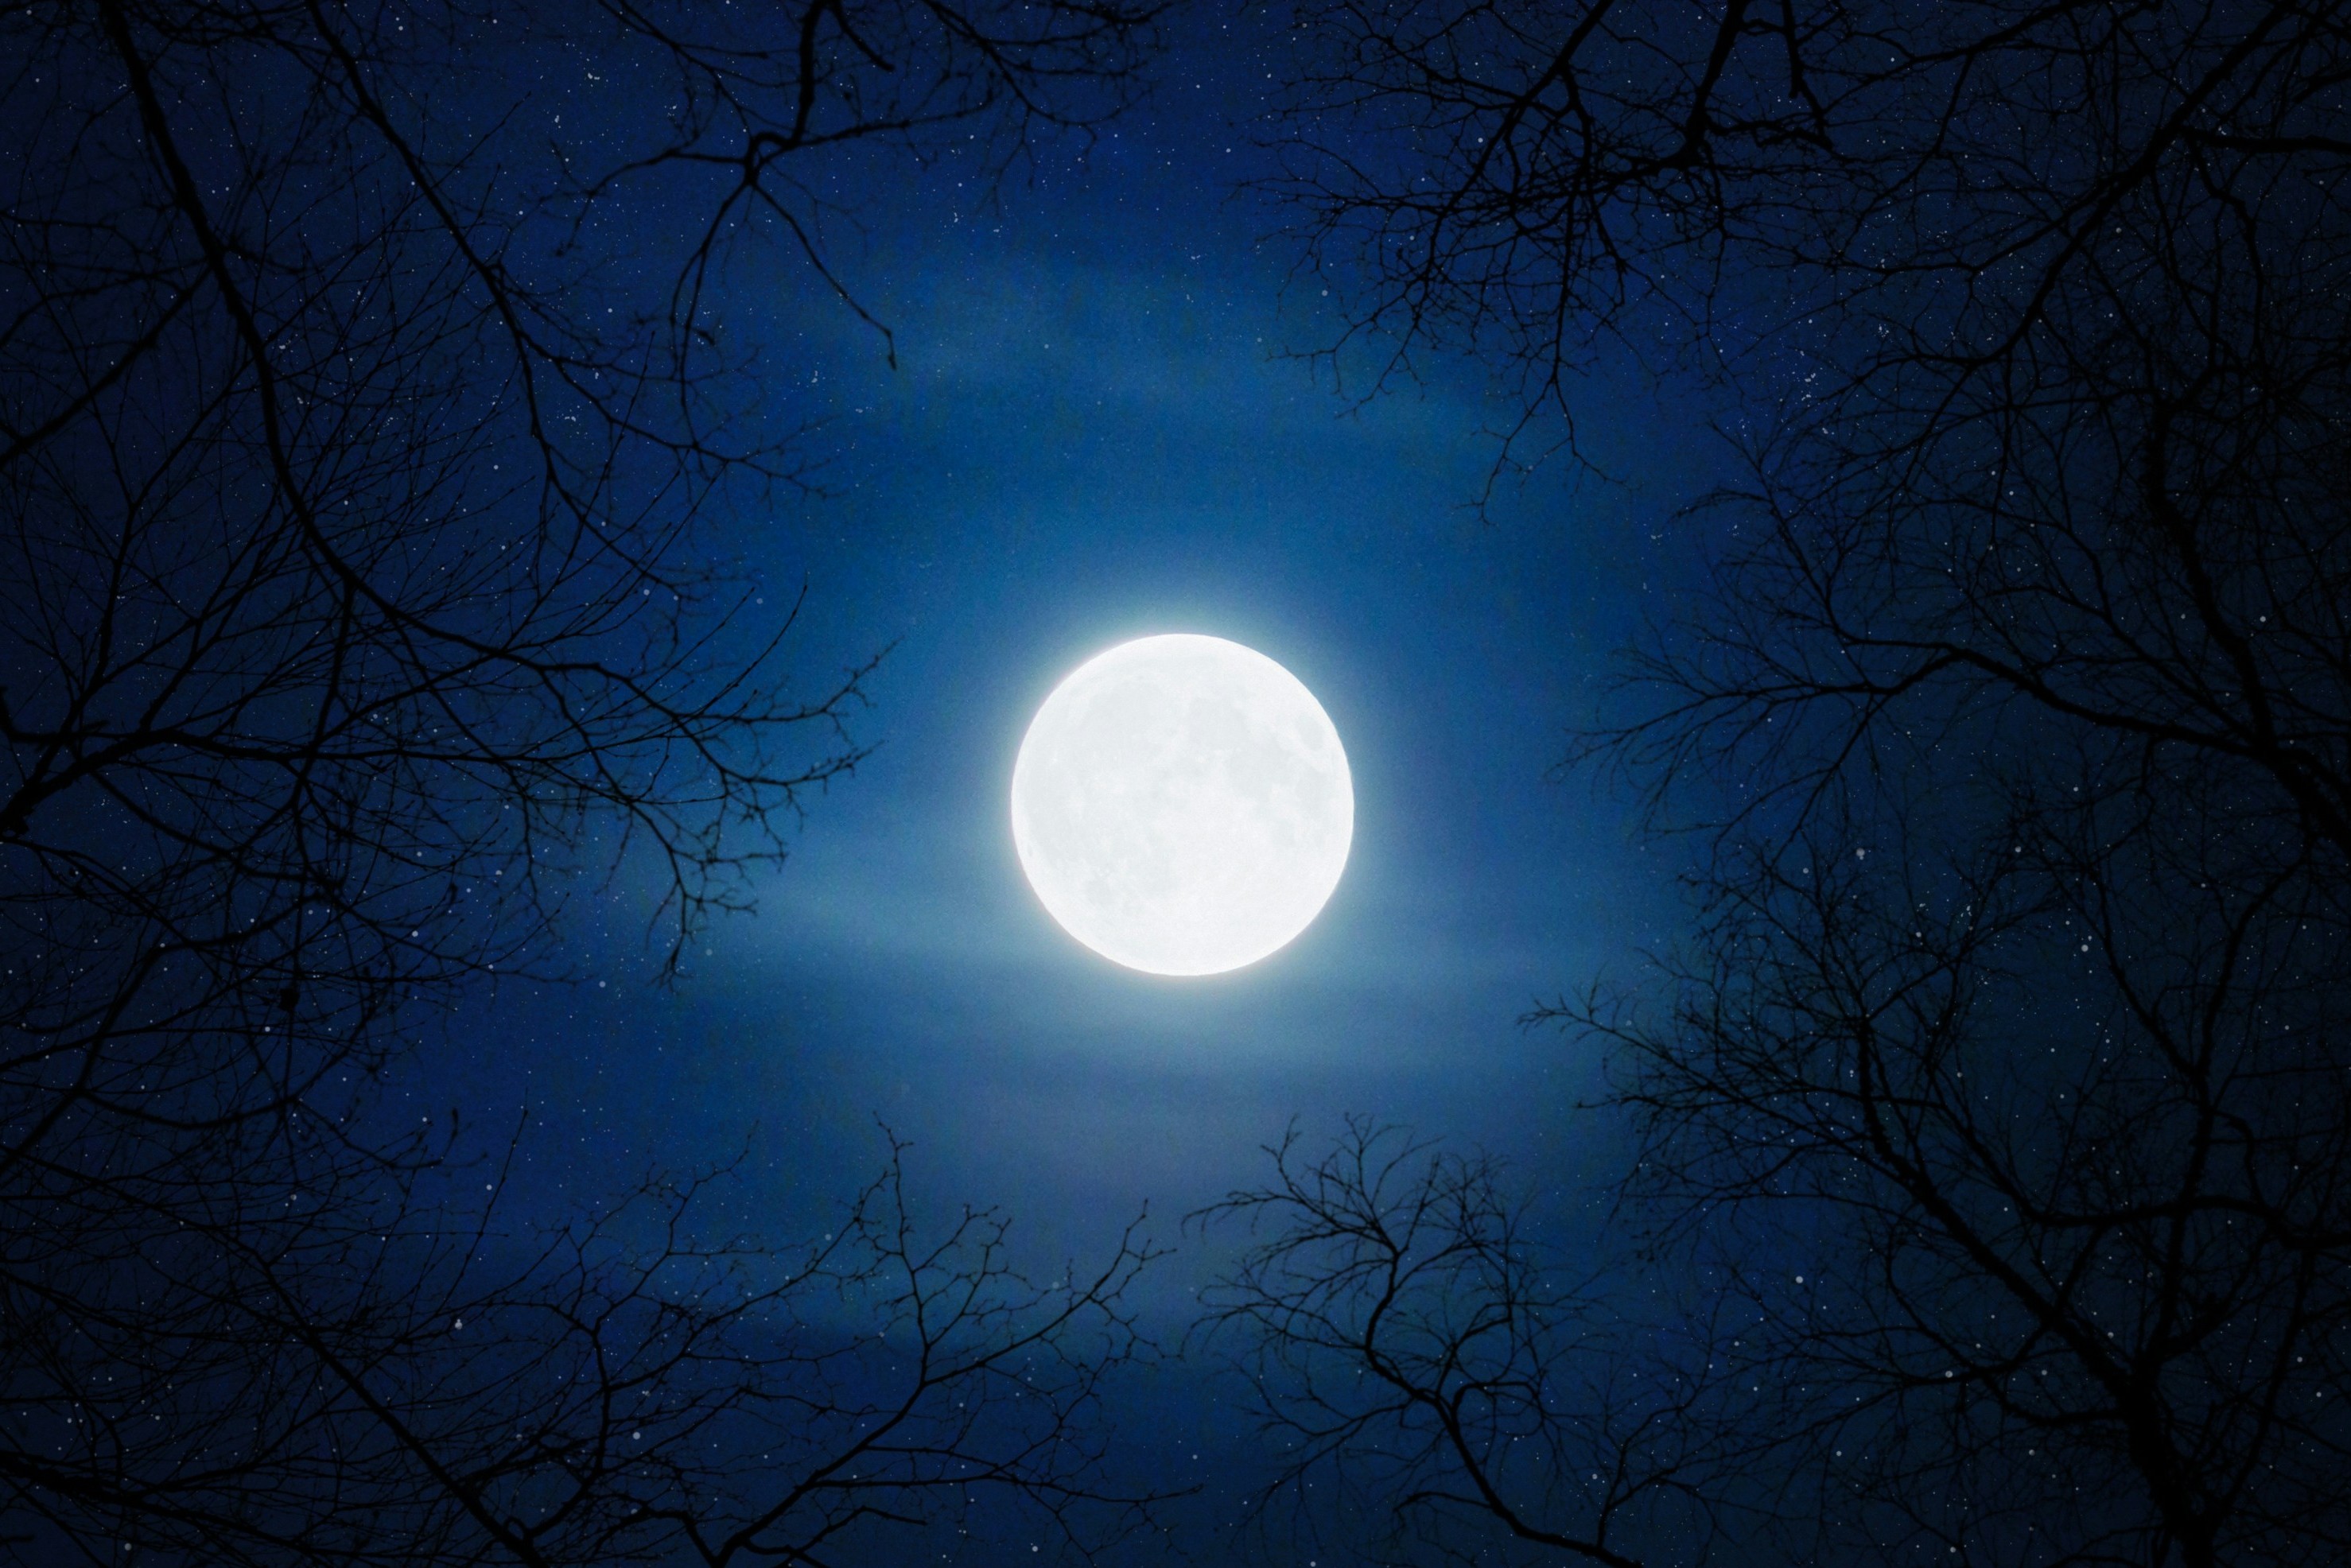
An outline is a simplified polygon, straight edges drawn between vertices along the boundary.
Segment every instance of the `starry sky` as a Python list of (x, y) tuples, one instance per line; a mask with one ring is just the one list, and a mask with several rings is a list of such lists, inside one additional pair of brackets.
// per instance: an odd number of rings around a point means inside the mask
[[(1438, 361), (1369, 401), (1301, 358), (1340, 325), (1271, 209), (1241, 188), (1270, 166), (1250, 138), (1266, 70), (1230, 15), (1199, 16), (1170, 42), (1153, 99), (1085, 148), (1046, 147), (991, 200), (952, 159), (920, 179), (867, 193), (834, 260), (897, 349), (782, 272), (743, 267), (728, 285), (824, 411), (822, 495), (753, 520), (750, 566), (778, 597), (806, 589), (795, 657), (813, 686), (886, 649), (853, 734), (873, 755), (810, 805), (789, 862), (759, 879), (758, 915), (718, 924), (674, 988), (655, 987), (628, 881), (586, 905), (589, 984), (505, 993), (433, 1051), (413, 1092), (528, 1105), (528, 1176), (555, 1187), (619, 1168), (700, 1166), (747, 1151), (737, 1202), (761, 1226), (789, 1234), (857, 1188), (881, 1155), (880, 1123), (913, 1143), (913, 1186), (929, 1204), (1002, 1203), (1039, 1257), (1098, 1251), (1139, 1211), (1176, 1251), (1145, 1278), (1146, 1316), (1172, 1337), (1218, 1256), (1180, 1217), (1263, 1172), (1262, 1146), (1291, 1123), (1323, 1136), (1353, 1113), (1498, 1151), (1568, 1209), (1614, 1168), (1589, 1051), (1516, 1021), (1533, 1004), (1604, 976), (1626, 978), (1675, 929), (1672, 864), (1643, 840), (1630, 800), (1555, 771), (1568, 727), (1592, 715), (1618, 651), (1662, 605), (1688, 539), (1669, 519), (1722, 459), (1703, 408), (1633, 366), (1596, 371), (1579, 393), (1579, 437), (1591, 468), (1548, 467), (1476, 514), (1506, 408), (1468, 364)], [(1350, 865), (1322, 915), (1288, 949), (1229, 976), (1169, 980), (1119, 969), (1060, 932), (1027, 888), (1011, 846), (1006, 792), (1028, 717), (1069, 669), (1125, 638), (1179, 630), (1231, 638), (1280, 660), (1318, 695), (1348, 747), (1358, 810)]]
[[(820, 3), (783, 31), (756, 6), (210, 10), (113, 5), (19, 9), (12, 326), (0, 328), (18, 558), (5, 675), (63, 716), (12, 719), (16, 1122), (0, 1556), (381, 1552), (677, 1552), (707, 1522), (749, 1553), (883, 1551), (984, 1568), (1083, 1559), (1097, 1514), (1133, 1529), (1103, 1567), (1338, 1568), (1358, 1524), (1394, 1519), (1405, 1555), (1509, 1568), (1562, 1515), (1562, 1552), (1725, 1561), (2320, 1561), (2351, 1536), (2345, 1003), (2346, 402), (2351, 404), (2351, 38), (2329, 7), (1595, 7), (1554, 44), (1552, 9), (1170, 5), (1133, 81), (1126, 22), (1002, 8), (1009, 41), (914, 5), (896, 42)], [(1354, 841), (1336, 894), (1294, 942), (1235, 973), (1176, 978), (1121, 968), (1059, 928), (1022, 876), (1007, 797), (1030, 717), (1073, 669), (1130, 639), (1183, 632), (1273, 658), (1320, 700), (1351, 762)], [(1353, 185), (1334, 220), (1433, 291), (1407, 344), (1357, 329), (1382, 281), (1318, 272), (1284, 173)], [(1681, 675), (1684, 727), (1625, 771), (1564, 767), (1581, 732), (1657, 713)], [(1466, 1158), (1374, 1169), (1367, 1224), (1322, 1206), (1377, 1127)], [(769, 722), (775, 635), (812, 723)], [(1555, 347), (1573, 430), (1523, 400)], [(776, 757), (820, 779), (771, 822)], [(673, 942), (707, 869), (729, 907)], [(1384, 1236), (1399, 1179), (1431, 1201)], [(1084, 1292), (1149, 1256), (1112, 1309)], [(920, 1447), (883, 1410), (914, 1386)]]

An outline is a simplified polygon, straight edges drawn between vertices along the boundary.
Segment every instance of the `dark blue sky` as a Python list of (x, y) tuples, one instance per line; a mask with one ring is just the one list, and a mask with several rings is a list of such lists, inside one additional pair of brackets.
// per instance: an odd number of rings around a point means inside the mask
[[(172, 6), (18, 7), (0, 339), (0, 722), (17, 775), (0, 810), (0, 1557), (26, 1563), (425, 1556), (1244, 1568), (1591, 1559), (2317, 1562), (2351, 1541), (2351, 1124), (2345, 1104), (2351, 468), (2351, 50), (2339, 7), (1679, 6), (1169, 5), (1159, 39), (1119, 0), (574, 7)], [(1015, 757), (1041, 701), (1106, 649), (1170, 632), (1226, 637), (1280, 661), (1334, 719), (1353, 771), (1353, 856), (1328, 907), (1287, 947), (1233, 974), (1144, 976), (1067, 936), (1025, 884), (1007, 808)], [(1650, 716), (1627, 781), (1560, 766), (1581, 729)], [(1550, 464), (1492, 489), (1513, 426)]]
[[(1611, 479), (1547, 470), (1482, 521), (1468, 511), (1495, 453), (1486, 429), (1506, 412), (1463, 365), (1355, 408), (1284, 350), (1320, 343), (1333, 325), (1267, 208), (1232, 192), (1259, 159), (1231, 124), (1255, 109), (1249, 53), (1190, 41), (1154, 101), (1075, 162), (1054, 152), (987, 209), (949, 167), (925, 185), (863, 196), (864, 235), (841, 236), (841, 270), (895, 335), (898, 367), (845, 312), (809, 298), (805, 277), (747, 263), (729, 275), (737, 308), (766, 320), (837, 422), (820, 438), (832, 495), (754, 520), (755, 562), (778, 594), (808, 583), (797, 658), (816, 685), (888, 645), (856, 737), (879, 747), (852, 779), (814, 800), (791, 862), (759, 885), (760, 914), (720, 925), (678, 990), (646, 986), (626, 892), (605, 904), (610, 976), (582, 989), (505, 998), (499, 1024), (460, 1040), (475, 1068), (524, 1079), (549, 1173), (708, 1164), (752, 1140), (744, 1199), (759, 1225), (789, 1231), (859, 1186), (878, 1158), (877, 1117), (914, 1142), (916, 1186), (935, 1203), (1003, 1202), (1040, 1252), (1096, 1250), (1146, 1202), (1171, 1243), (1182, 1213), (1262, 1173), (1260, 1147), (1293, 1117), (1319, 1135), (1357, 1112), (1509, 1153), (1532, 1184), (1570, 1195), (1609, 1169), (1588, 1051), (1514, 1021), (1532, 1002), (1605, 974), (1625, 978), (1673, 927), (1671, 862), (1641, 847), (1628, 802), (1552, 768), (1687, 540), (1667, 518), (1698, 489), (1711, 449), (1702, 416), (1635, 375), (1595, 376), (1583, 391), (1580, 437)], [(1348, 747), (1358, 802), (1353, 856), (1332, 902), (1299, 941), (1250, 969), (1206, 979), (1156, 979), (1115, 967), (1060, 932), (1025, 886), (1010, 843), (1006, 799), (1014, 752), (1035, 706), (1071, 667), (1124, 638), (1170, 630), (1217, 633), (1271, 654), (1315, 691)], [(1172, 1326), (1214, 1255), (1193, 1240), (1159, 1269), (1150, 1297)]]

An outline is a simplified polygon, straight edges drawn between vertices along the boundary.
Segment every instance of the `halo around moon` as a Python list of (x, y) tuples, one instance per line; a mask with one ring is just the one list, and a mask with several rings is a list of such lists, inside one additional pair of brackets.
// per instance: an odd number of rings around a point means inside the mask
[(1014, 842), (1026, 875), (1046, 909), (1079, 942), (1119, 964), (1153, 974), (1198, 977), (1244, 967), (1286, 946), (1315, 918), (1340, 880), (1352, 841), (1353, 802), (1350, 769), (1335, 727), (1309, 690), (1276, 661), (1238, 643), (1207, 635), (1170, 634), (1128, 642), (1092, 659), (1065, 678), (1040, 706), (1023, 740), (1014, 769), (1010, 802)]

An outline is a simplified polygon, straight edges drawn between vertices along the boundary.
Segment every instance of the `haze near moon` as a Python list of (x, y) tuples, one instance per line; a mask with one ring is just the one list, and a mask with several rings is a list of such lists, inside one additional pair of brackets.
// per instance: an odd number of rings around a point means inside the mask
[(1335, 727), (1306, 687), (1273, 659), (1227, 639), (1173, 633), (1128, 642), (1092, 659), (1065, 678), (1040, 706), (1022, 743), (1012, 776), (1011, 813), (1015, 847), (1031, 886), (1052, 916), (1084, 946), (1125, 967), (1162, 976), (1206, 976), (1249, 965), (1285, 946), (1313, 920), (1337, 884), (1351, 846), (1353, 806), (1351, 774)]

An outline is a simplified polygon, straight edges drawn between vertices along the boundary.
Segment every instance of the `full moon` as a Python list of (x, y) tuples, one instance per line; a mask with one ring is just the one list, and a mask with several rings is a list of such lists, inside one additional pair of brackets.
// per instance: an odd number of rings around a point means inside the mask
[(1240, 644), (1207, 635), (1171, 634), (1130, 641), (1092, 659), (1066, 677), (1040, 706), (1023, 740), (1013, 772), (1010, 806), (1014, 842), (1028, 879), (1048, 911), (1078, 941), (1117, 964), (1160, 976), (1209, 976), (1251, 964), (1288, 944), (1315, 918), (1341, 878), (1352, 841), (1353, 800), (1348, 762), (1334, 727), (1311, 693), (1276, 661)]

